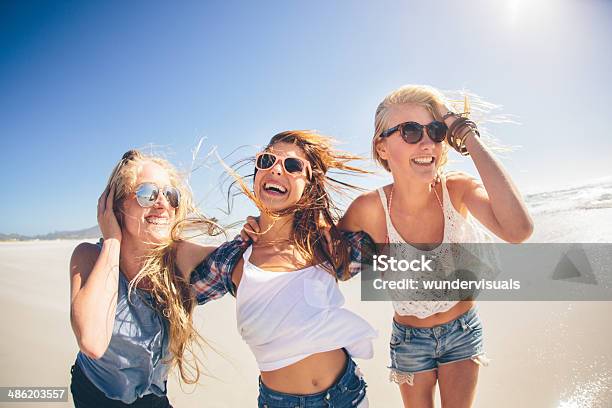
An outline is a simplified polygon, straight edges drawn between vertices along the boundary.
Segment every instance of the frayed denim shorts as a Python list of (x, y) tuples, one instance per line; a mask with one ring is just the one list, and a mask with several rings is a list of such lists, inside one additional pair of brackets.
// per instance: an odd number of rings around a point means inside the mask
[(394, 321), (391, 335), (390, 348), (391, 365), (390, 380), (399, 384), (405, 383), (413, 385), (414, 374), (435, 370), (442, 365), (470, 359), (479, 365), (488, 366), (488, 360), (485, 356), (483, 342), (482, 324), (477, 312), (477, 308), (474, 307), (454, 320), (447, 323), (429, 328), (418, 328), (402, 325)]
[(326, 390), (316, 394), (300, 395), (287, 394), (275, 391), (264, 385), (260, 377), (259, 384), (258, 408), (321, 408), (325, 407), (342, 408), (349, 407), (368, 408), (368, 403), (366, 393), (367, 386), (359, 369), (354, 361), (347, 355), (347, 364), (344, 372), (332, 386)]

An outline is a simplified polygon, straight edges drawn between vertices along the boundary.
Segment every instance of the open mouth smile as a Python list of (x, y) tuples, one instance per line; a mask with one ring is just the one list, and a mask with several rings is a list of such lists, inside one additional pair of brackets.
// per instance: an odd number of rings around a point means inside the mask
[(435, 161), (435, 157), (430, 155), (425, 155), (427, 156), (420, 156), (411, 158), (410, 161), (415, 164), (420, 166), (424, 166), (424, 167), (432, 165)]
[(286, 194), (287, 194), (288, 189), (280, 184), (272, 182), (266, 182), (263, 187), (264, 191), (269, 194), (271, 195), (282, 196)]
[(169, 219), (166, 217), (152, 215), (150, 216), (145, 217), (145, 221), (150, 224), (157, 225), (169, 225)]

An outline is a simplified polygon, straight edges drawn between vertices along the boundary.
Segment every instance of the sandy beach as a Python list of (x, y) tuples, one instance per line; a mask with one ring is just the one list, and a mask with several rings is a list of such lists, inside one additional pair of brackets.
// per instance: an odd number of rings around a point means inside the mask
[[(481, 370), (475, 407), (538, 407), (563, 408), (612, 406), (612, 330), (607, 322), (612, 312), (612, 302), (480, 302), (478, 307), (484, 324), (486, 350), (492, 365)], [(0, 298), (2, 334), (0, 386), (68, 386), (70, 381), (69, 371), (78, 350), (69, 322), (68, 261), (77, 241), (27, 242), (0, 243)], [(235, 302), (230, 295), (222, 299), (198, 308), (195, 319), (202, 334), (216, 351), (209, 349), (205, 358), (208, 375), (202, 378), (201, 385), (180, 387), (174, 376), (169, 382), (169, 396), (174, 407), (251, 407), (256, 405), (258, 370), (250, 351), (237, 332), (234, 312)], [(390, 302), (360, 302), (360, 280), (356, 279), (340, 284), (348, 307), (365, 317), (380, 333), (375, 345), (375, 357), (371, 360), (358, 360), (366, 376), (371, 407), (401, 407), (401, 398), (396, 386), (388, 381), (388, 348), (392, 311)], [(532, 241), (539, 242), (551, 240), (552, 229), (558, 231), (557, 220), (541, 218)], [(588, 212), (598, 220), (612, 220), (612, 209)], [(581, 240), (576, 227), (568, 226), (564, 237), (575, 242)], [(73, 406), (69, 403), (37, 403), (39, 407)], [(591, 237), (593, 231), (580, 229)], [(597, 242), (604, 242), (600, 235)]]

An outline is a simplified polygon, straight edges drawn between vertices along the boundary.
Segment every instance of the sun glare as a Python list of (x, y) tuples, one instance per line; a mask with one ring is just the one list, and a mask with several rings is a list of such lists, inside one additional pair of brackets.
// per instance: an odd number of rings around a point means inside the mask
[(536, 19), (545, 22), (562, 10), (567, 8), (567, 1), (559, 0), (540, 0), (536, 1), (516, 0), (506, 0), (503, 4), (504, 17), (510, 26), (518, 25), (521, 20), (528, 19)]
[(515, 24), (519, 11), (522, 1), (520, 0), (508, 0), (506, 4), (506, 8), (508, 19), (511, 24)]

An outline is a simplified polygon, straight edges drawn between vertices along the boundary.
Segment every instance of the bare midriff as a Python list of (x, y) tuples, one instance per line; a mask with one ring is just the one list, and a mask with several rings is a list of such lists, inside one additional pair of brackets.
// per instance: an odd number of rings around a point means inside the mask
[(471, 309), (475, 304), (475, 300), (468, 300), (466, 301), (461, 301), (455, 305), (448, 311), (434, 314), (423, 319), (410, 315), (402, 316), (396, 313), (394, 315), (394, 320), (401, 325), (419, 328), (428, 328), (444, 324), (454, 320)]
[(290, 394), (305, 395), (319, 393), (331, 387), (343, 373), (347, 362), (347, 354), (341, 349), (337, 349), (330, 351), (317, 353), (288, 366), (272, 371), (261, 371), (261, 378), (264, 384), (269, 388), (278, 392)]

